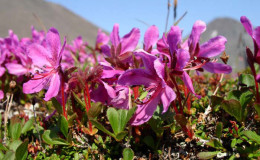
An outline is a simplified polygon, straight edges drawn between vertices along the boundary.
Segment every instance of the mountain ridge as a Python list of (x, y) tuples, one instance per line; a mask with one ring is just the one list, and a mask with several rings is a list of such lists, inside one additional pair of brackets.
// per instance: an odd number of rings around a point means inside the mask
[(8, 35), (8, 30), (11, 29), (20, 37), (31, 37), (31, 26), (33, 26), (38, 30), (43, 30), (43, 24), (47, 30), (51, 27), (54, 27), (58, 29), (62, 37), (67, 35), (68, 40), (72, 40), (78, 36), (82, 36), (84, 40), (85, 40), (92, 45), (94, 45), (98, 29), (98, 27), (84, 19), (84, 18), (74, 13), (61, 5), (50, 2), (43, 0), (0, 0), (0, 19), (3, 23), (0, 23), (0, 36), (4, 37)]

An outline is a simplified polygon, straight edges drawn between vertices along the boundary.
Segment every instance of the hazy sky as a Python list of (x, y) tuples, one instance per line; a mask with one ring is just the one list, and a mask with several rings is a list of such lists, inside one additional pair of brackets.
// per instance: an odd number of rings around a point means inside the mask
[[(159, 29), (161, 35), (165, 29), (167, 10), (167, 0), (47, 0), (49, 1), (61, 4), (70, 10), (91, 22), (101, 28), (110, 32), (115, 22), (120, 24), (120, 35), (122, 36), (130, 31), (134, 27), (140, 28), (142, 36), (149, 25), (156, 25)], [(190, 31), (194, 22), (197, 20), (202, 20), (208, 23), (209, 22), (218, 17), (230, 17), (239, 20), (240, 16), (245, 15), (251, 20), (254, 26), (260, 26), (260, 0), (178, 0), (177, 19), (187, 11), (187, 14), (179, 24), (179, 25), (183, 30), (184, 35), (187, 35)], [(168, 30), (173, 23), (173, 11), (171, 7)]]

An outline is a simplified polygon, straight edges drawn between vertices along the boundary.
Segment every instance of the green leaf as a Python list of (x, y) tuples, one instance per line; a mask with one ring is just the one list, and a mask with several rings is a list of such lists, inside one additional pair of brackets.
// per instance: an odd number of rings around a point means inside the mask
[(143, 140), (146, 145), (153, 149), (155, 149), (155, 144), (154, 140), (152, 136), (146, 136)]
[(127, 131), (123, 131), (119, 133), (116, 135), (116, 140), (119, 141), (123, 140), (123, 138), (129, 133)]
[(148, 92), (147, 91), (143, 92), (140, 96), (139, 99), (142, 100), (147, 96)]
[(8, 150), (1, 142), (0, 145), (0, 152), (2, 150), (3, 151), (7, 151)]
[(246, 107), (248, 103), (250, 103), (254, 96), (254, 95), (251, 91), (247, 91), (247, 92), (242, 93), (240, 97), (240, 102), (243, 110), (245, 110)]
[(59, 138), (54, 138), (53, 140), (53, 144), (56, 145), (69, 145), (67, 141), (63, 139)]
[(184, 126), (186, 126), (187, 122), (187, 120), (185, 116), (181, 114), (176, 114), (175, 117), (176, 121), (183, 127)]
[(247, 156), (251, 159), (255, 158), (256, 159), (260, 157), (260, 153), (251, 153)]
[(235, 147), (237, 143), (237, 139), (235, 137), (233, 140), (232, 138), (231, 147), (232, 148), (234, 148)]
[(42, 138), (43, 139), (45, 143), (52, 145), (68, 145), (68, 144), (65, 140), (58, 138), (53, 139), (50, 137), (51, 133), (51, 131), (49, 130), (47, 130), (43, 133)]
[(132, 160), (134, 157), (134, 153), (132, 149), (130, 148), (125, 148), (123, 151), (123, 160)]
[(5, 156), (4, 153), (0, 151), (0, 160), (2, 160), (4, 157)]
[(115, 139), (115, 135), (109, 131), (101, 124), (95, 120), (90, 120), (92, 123), (94, 125), (100, 130), (109, 135), (110, 136), (114, 137)]
[(123, 129), (124, 127), (125, 129), (125, 127), (128, 122), (132, 117), (136, 110), (136, 107), (135, 107), (131, 108), (131, 109), (127, 111), (127, 115)]
[(11, 138), (14, 140), (18, 140), (20, 138), (21, 132), (22, 131), (21, 124), (20, 123), (16, 123), (12, 125), (11, 128)]
[(74, 159), (72, 160), (79, 160), (80, 159), (79, 154), (80, 153), (74, 153)]
[(223, 127), (223, 123), (222, 122), (218, 122), (216, 125), (216, 137), (220, 139), (221, 135), (222, 135)]
[(16, 140), (12, 142), (11, 141), (10, 145), (8, 145), (11, 150), (16, 151), (16, 150), (18, 147), (22, 142), (21, 140)]
[(211, 96), (211, 106), (214, 107), (220, 105), (223, 100), (223, 97), (213, 96), (215, 95)]
[(260, 144), (260, 137), (256, 132), (248, 130), (249, 131), (244, 131), (240, 134), (243, 135), (245, 135), (247, 137), (251, 140), (255, 141), (256, 143)]
[(15, 153), (16, 160), (24, 160), (27, 158), (28, 152), (28, 148), (27, 150), (29, 141), (27, 139), (25, 142), (20, 145), (17, 149)]
[(5, 155), (3, 159), (4, 160), (15, 160), (15, 152), (9, 150)]
[(59, 120), (58, 125), (60, 129), (60, 130), (67, 139), (68, 133), (68, 122), (64, 116), (60, 116)]
[[(110, 123), (115, 134), (119, 133), (121, 131), (120, 128), (121, 122), (119, 118), (120, 118), (119, 115), (119, 114), (116, 109), (111, 107), (111, 109), (110, 107), (107, 111), (107, 117)], [(124, 114), (122, 110), (121, 113), (122, 114)]]
[(161, 137), (163, 134), (165, 129), (164, 128), (162, 124), (164, 121), (162, 121), (162, 120), (158, 118), (159, 119), (155, 119), (152, 117), (148, 122), (148, 123), (151, 127), (154, 132), (156, 133), (157, 137)]
[(247, 85), (247, 87), (251, 87), (255, 85), (255, 83), (253, 75), (249, 74), (241, 74), (239, 77), (239, 83), (242, 84)]
[(72, 92), (75, 99), (82, 107), (86, 108), (85, 103), (73, 92)]
[(260, 104), (256, 104), (258, 103), (254, 104), (254, 107), (259, 117), (260, 117)]
[(233, 154), (228, 160), (235, 160), (236, 158), (237, 157)]
[(54, 107), (60, 115), (61, 114), (63, 113), (63, 112), (61, 104), (58, 102), (56, 98), (52, 98), (51, 100)]
[(207, 145), (217, 149), (224, 149), (221, 143), (217, 140), (215, 139), (213, 139), (206, 143), (206, 145)]
[(227, 100), (234, 99), (238, 101), (240, 100), (240, 95), (241, 97), (242, 92), (238, 90), (233, 90), (229, 92), (227, 96)]
[[(128, 120), (127, 117), (128, 117), (127, 114), (128, 116), (128, 111), (123, 109), (119, 109), (121, 110), (118, 110), (119, 120), (119, 132), (122, 132), (124, 130)], [(129, 120), (131, 118), (130, 116)]]
[(114, 108), (109, 108), (107, 111), (107, 116), (110, 123), (115, 134), (117, 134), (121, 132), (125, 129), (127, 123), (131, 118), (134, 113), (136, 108), (132, 108), (129, 110), (121, 109), (117, 110)]
[(197, 157), (200, 159), (210, 159), (215, 157), (220, 151), (217, 151), (213, 152), (201, 152), (197, 154)]
[[(0, 114), (0, 129), (2, 126), (1, 127), (2, 124), (2, 114)], [(1, 134), (0, 136), (1, 139)], [(0, 132), (1, 133), (1, 130)]]
[(26, 122), (22, 129), (21, 133), (24, 134), (28, 131), (32, 129), (33, 127), (33, 123), (34, 119), (32, 118)]
[(51, 131), (49, 130), (47, 130), (43, 133), (42, 138), (43, 139), (45, 143), (49, 144), (53, 144), (53, 142), (51, 138), (50, 139), (50, 135)]
[(230, 100), (224, 100), (222, 103), (221, 107), (229, 114), (234, 117), (239, 121), (242, 121), (242, 108), (239, 101), (232, 99)]
[(88, 112), (88, 117), (93, 118), (97, 117), (101, 112), (102, 108), (102, 103), (98, 102), (97, 103), (93, 103), (91, 107)]

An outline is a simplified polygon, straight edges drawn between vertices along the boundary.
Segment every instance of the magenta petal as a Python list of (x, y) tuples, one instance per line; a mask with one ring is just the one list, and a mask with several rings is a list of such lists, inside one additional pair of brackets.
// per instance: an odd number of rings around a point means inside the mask
[(169, 32), (167, 36), (167, 41), (169, 45), (171, 53), (172, 54), (177, 50), (178, 46), (181, 42), (181, 31), (179, 27), (177, 26), (172, 26), (170, 31)]
[(117, 75), (121, 75), (124, 71), (120, 70), (103, 70), (102, 77), (101, 76), (102, 79), (107, 78), (111, 78)]
[(140, 36), (140, 30), (136, 28), (133, 28), (129, 33), (124, 36), (121, 40), (122, 47), (121, 54), (128, 52), (132, 52), (136, 47), (138, 43)]
[(219, 36), (215, 37), (211, 39), (207, 42), (200, 46), (200, 50), (198, 56), (199, 57), (205, 57), (209, 58), (214, 57), (222, 53), (225, 49), (225, 45), (227, 41), (228, 40), (224, 37), (222, 36)]
[[(55, 62), (55, 65), (57, 65), (56, 68), (59, 64), (60, 66), (60, 61), (61, 61), (64, 50), (66, 45), (67, 41), (66, 37), (64, 37), (63, 45), (61, 49), (58, 54), (58, 56)], [(55, 58), (55, 57), (54, 56), (54, 58)]]
[(4, 98), (4, 94), (2, 90), (0, 90), (0, 100)]
[(212, 73), (223, 73), (228, 74), (232, 72), (232, 67), (228, 65), (219, 63), (211, 62), (206, 63), (203, 67), (204, 69)]
[(257, 74), (256, 77), (257, 82), (260, 83), (260, 74)]
[(48, 77), (36, 80), (30, 80), (27, 82), (23, 84), (23, 91), (25, 94), (29, 94), (38, 92), (45, 88), (46, 86), (49, 82), (51, 77), (50, 76)]
[(51, 28), (46, 35), (46, 37), (47, 47), (50, 53), (52, 54), (52, 58), (53, 58), (57, 60), (59, 56), (60, 48), (61, 50), (60, 45), (61, 47), (60, 37), (58, 32), (55, 28)]
[(254, 31), (253, 36), (258, 46), (260, 52), (260, 26), (258, 27), (256, 27)]
[(253, 28), (251, 23), (249, 19), (245, 16), (241, 16), (240, 20), (245, 29), (252, 38), (253, 35)]
[(145, 69), (152, 73), (154, 72), (154, 62), (157, 58), (157, 57), (146, 52), (142, 50), (137, 50), (139, 51), (135, 52), (135, 55), (141, 57), (144, 64)]
[(156, 77), (155, 77), (148, 72), (146, 71), (148, 70), (140, 69), (130, 69), (132, 70), (128, 70), (120, 76), (118, 80), (118, 84), (123, 85), (129, 86), (136, 85), (143, 85), (147, 87), (151, 85), (152, 84), (156, 84)]
[(165, 113), (168, 109), (170, 104), (176, 97), (176, 95), (172, 88), (171, 88), (167, 85), (166, 85), (163, 92), (161, 96), (161, 100), (163, 105), (163, 109), (162, 113)]
[(129, 89), (126, 87), (121, 87), (115, 92), (117, 92), (117, 96), (110, 101), (112, 102), (110, 102), (114, 107), (122, 109), (126, 109), (130, 108), (128, 106), (129, 101), (128, 100)]
[(144, 38), (144, 46), (145, 46), (144, 50), (148, 51), (152, 46), (153, 48), (153, 45), (155, 45), (159, 37), (159, 32), (158, 28), (154, 25), (150, 26), (152, 27), (149, 27), (145, 33)]
[(166, 52), (164, 51), (168, 52), (169, 48), (168, 50), (169, 46), (167, 43), (167, 39), (165, 33), (163, 33), (163, 37), (162, 38), (158, 40), (157, 45), (157, 47), (158, 51), (162, 52)]
[(38, 44), (35, 43), (31, 45), (28, 48), (28, 55), (32, 60), (34, 65), (41, 67), (46, 65), (47, 66), (51, 66), (51, 65), (49, 61), (49, 60), (52, 55), (42, 46)]
[(91, 100), (95, 102), (100, 102), (104, 104), (106, 104), (108, 101), (110, 99), (108, 93), (107, 95), (107, 91), (103, 85), (99, 85), (98, 88), (92, 89), (90, 93)]
[(108, 57), (111, 57), (110, 50), (109, 46), (107, 45), (102, 45), (101, 48), (101, 53), (102, 53)]
[(154, 62), (154, 67), (158, 76), (162, 79), (160, 80), (164, 82), (165, 72), (165, 64), (161, 62), (161, 60), (160, 59), (156, 59)]
[(182, 70), (186, 65), (189, 61), (190, 59), (190, 55), (188, 51), (183, 49), (179, 49), (177, 52), (177, 57), (176, 70)]
[(160, 99), (161, 95), (157, 95), (159, 96), (154, 97), (151, 101), (143, 105), (139, 105), (138, 104), (137, 109), (135, 113), (130, 122), (132, 124), (130, 125), (136, 126), (140, 125), (146, 122), (152, 117), (154, 112), (156, 109)]
[(28, 70), (23, 66), (20, 64), (12, 63), (9, 63), (5, 64), (5, 65), (9, 73), (15, 75), (19, 76), (22, 75), (26, 74)]
[(114, 98), (116, 95), (115, 90), (110, 86), (106, 83), (102, 81), (101, 82), (106, 90), (108, 94), (111, 98)]
[[(6, 59), (6, 55), (8, 54), (4, 51), (2, 51), (2, 53), (0, 52), (0, 66)], [(0, 46), (0, 50), (2, 49)], [(1, 40), (1, 37), (0, 39)], [(1, 42), (2, 41), (0, 41), (0, 42)]]
[(0, 66), (0, 78), (5, 72), (5, 68)]
[(47, 101), (48, 101), (52, 98), (57, 96), (60, 90), (60, 85), (61, 81), (60, 76), (57, 72), (56, 74), (53, 74), (51, 78), (48, 90), (45, 95), (45, 96), (44, 100)]
[(109, 41), (109, 36), (107, 36), (104, 32), (103, 33), (101, 29), (99, 29), (98, 32), (96, 40), (96, 45), (99, 45), (97, 46), (107, 44)]
[(189, 90), (191, 92), (197, 97), (199, 98), (202, 96), (200, 96), (195, 93), (191, 78), (190, 77), (184, 70), (182, 77), (182, 79), (185, 85)]
[(194, 52), (196, 46), (199, 42), (200, 38), (200, 35), (206, 30), (206, 26), (205, 22), (199, 20), (195, 22), (193, 26), (191, 34), (188, 40), (189, 47), (190, 46), (192, 46), (192, 52)]
[(115, 24), (113, 27), (113, 29), (110, 35), (110, 39), (113, 46), (117, 47), (118, 46), (120, 42), (119, 31), (119, 24)]

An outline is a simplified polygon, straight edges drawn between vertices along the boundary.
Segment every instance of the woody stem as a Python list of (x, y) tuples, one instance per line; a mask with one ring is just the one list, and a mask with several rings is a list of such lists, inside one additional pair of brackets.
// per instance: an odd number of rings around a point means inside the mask
[[(88, 85), (88, 83), (85, 83), (84, 99), (85, 100), (86, 108), (87, 114), (90, 108), (91, 108), (90, 97)], [(92, 125), (91, 121), (87, 122), (89, 123), (89, 129), (91, 133), (92, 131)]]
[(172, 76), (171, 75), (172, 82), (173, 82), (177, 92), (177, 96), (180, 108), (180, 113), (183, 114), (183, 108), (182, 104), (181, 95), (178, 85), (174, 77)]
[(63, 111), (63, 115), (66, 119), (67, 121), (67, 116), (66, 109), (65, 104), (66, 106), (65, 101), (65, 94), (64, 89), (65, 91), (65, 86), (64, 77), (62, 76), (61, 86), (62, 98), (62, 103)]
[(260, 103), (260, 101), (259, 88), (258, 83), (256, 79), (256, 76), (254, 76), (255, 83), (256, 89), (256, 97), (257, 103)]

